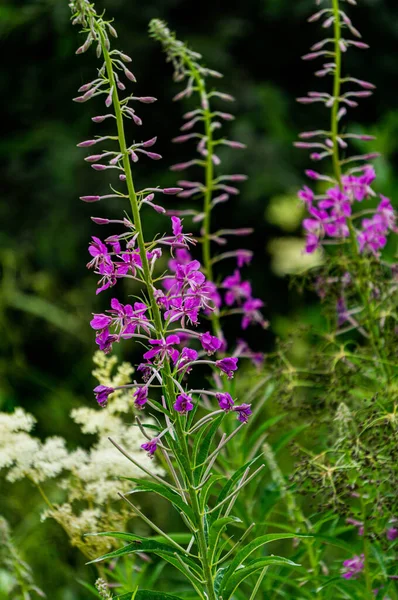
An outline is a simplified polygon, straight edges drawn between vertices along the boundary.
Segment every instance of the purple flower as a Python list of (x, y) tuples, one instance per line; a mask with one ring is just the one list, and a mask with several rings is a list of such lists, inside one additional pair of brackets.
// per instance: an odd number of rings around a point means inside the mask
[(318, 206), (322, 209), (327, 209), (332, 208), (332, 216), (350, 216), (352, 211), (351, 204), (348, 197), (337, 187), (331, 188), (326, 192), (326, 199), (320, 201)]
[(192, 397), (186, 394), (179, 394), (181, 395), (177, 396), (176, 401), (173, 406), (174, 409), (178, 412), (182, 414), (185, 414), (193, 409), (194, 405), (193, 404)]
[(152, 458), (157, 449), (157, 445), (159, 442), (159, 438), (156, 437), (151, 440), (141, 445), (141, 448), (147, 451), (149, 457)]
[(390, 200), (390, 199), (380, 194), (381, 200), (377, 208), (377, 215), (379, 215), (386, 228), (391, 230), (396, 231), (396, 227), (395, 224), (396, 220), (396, 216)]
[(109, 326), (112, 322), (112, 318), (106, 315), (102, 314), (93, 314), (93, 318), (90, 322), (90, 326), (95, 330), (100, 330), (104, 329)]
[(221, 409), (225, 411), (229, 411), (233, 408), (234, 404), (234, 401), (229, 393), (217, 393), (216, 396), (218, 402)]
[(389, 541), (393, 541), (398, 538), (398, 528), (394, 527), (392, 527), (386, 530), (386, 536)]
[(110, 256), (106, 245), (98, 238), (93, 236), (89, 246), (88, 250), (93, 259), (87, 264), (87, 268), (93, 268), (98, 269), (102, 265), (112, 266), (112, 260)]
[(172, 252), (175, 248), (182, 247), (186, 246), (190, 243), (196, 243), (191, 236), (191, 234), (184, 234), (183, 230), (181, 218), (173, 216), (171, 217), (172, 225), (172, 229), (174, 237), (171, 242), (171, 246)]
[(239, 303), (241, 299), (248, 299), (251, 295), (251, 284), (247, 281), (242, 281), (240, 271), (236, 269), (233, 275), (229, 276), (223, 281), (222, 286), (223, 288), (228, 290), (225, 295), (225, 302), (227, 306), (231, 306), (235, 301)]
[(245, 403), (238, 406), (235, 406), (231, 409), (239, 414), (237, 418), (240, 422), (245, 423), (247, 423), (249, 417), (252, 413), (251, 406), (250, 404), (245, 404)]
[(184, 368), (186, 373), (190, 372), (189, 364), (198, 359), (198, 354), (196, 350), (186, 347), (184, 347), (177, 362), (177, 370), (181, 372)]
[(248, 250), (242, 249), (238, 249), (236, 252), (237, 264), (238, 268), (242, 268), (245, 265), (249, 265), (252, 259), (253, 253), (253, 252)]
[(105, 328), (96, 335), (96, 343), (99, 347), (100, 350), (107, 354), (112, 350), (112, 344), (118, 340), (117, 336), (110, 333), (108, 328)]
[(192, 261), (192, 257), (189, 251), (185, 248), (177, 248), (174, 254), (174, 258), (170, 259), (168, 265), (171, 271), (176, 271), (178, 265), (185, 265)]
[(195, 260), (185, 264), (178, 264), (176, 270), (176, 279), (181, 290), (185, 286), (189, 286), (192, 290), (196, 290), (198, 286), (202, 285), (206, 279), (204, 274), (199, 271), (201, 266), (199, 261)]
[(376, 176), (373, 166), (367, 165), (364, 169), (364, 171), (362, 175), (358, 177), (351, 175), (343, 176), (342, 179), (343, 184), (345, 193), (346, 193), (354, 199), (360, 202), (366, 197), (374, 194), (370, 187), (371, 183), (375, 180)]
[(107, 404), (109, 395), (111, 395), (115, 390), (114, 388), (105, 386), (104, 385), (100, 385), (93, 389), (97, 401), (98, 403), (101, 407), (105, 407)]
[(145, 386), (141, 386), (136, 389), (133, 394), (134, 402), (134, 403), (136, 407), (141, 409), (146, 403), (148, 399), (148, 388)]
[(140, 268), (142, 267), (142, 263), (139, 251), (135, 250), (127, 253), (121, 253), (121, 258), (123, 262), (116, 263), (116, 269), (118, 278), (119, 277), (127, 275), (130, 271), (133, 276), (135, 276), (137, 267)]
[(143, 356), (144, 359), (149, 361), (153, 358), (159, 355), (159, 360), (163, 361), (166, 356), (169, 356), (174, 364), (177, 360), (179, 355), (179, 351), (172, 346), (180, 343), (180, 339), (178, 335), (173, 334), (166, 337), (166, 339), (154, 340), (149, 340), (149, 343), (155, 347), (146, 352)]
[(183, 328), (186, 318), (193, 324), (198, 324), (198, 314), (201, 307), (200, 298), (193, 296), (186, 296), (184, 297), (178, 297), (171, 300), (169, 304), (169, 309), (164, 314), (165, 319), (170, 319), (171, 323), (181, 319), (181, 324)]
[(265, 304), (259, 299), (251, 298), (244, 302), (242, 307), (243, 313), (242, 324), (241, 322), (242, 329), (247, 329), (248, 326), (253, 323), (257, 323), (264, 327), (266, 323), (262, 315), (258, 309), (262, 308)]
[(360, 252), (369, 252), (377, 256), (379, 252), (387, 243), (387, 235), (386, 237), (387, 229), (383, 217), (377, 213), (370, 219), (364, 219), (362, 222), (362, 231), (358, 233), (357, 238)]
[(298, 192), (298, 198), (302, 200), (308, 207), (311, 207), (314, 199), (314, 193), (308, 186), (304, 186), (303, 189)]
[(353, 558), (348, 559), (343, 562), (344, 571), (341, 576), (346, 579), (350, 579), (355, 578), (363, 571), (364, 567), (364, 561), (365, 557), (363, 553), (359, 556), (355, 555)]
[(222, 341), (215, 336), (211, 335), (209, 331), (200, 336), (200, 341), (204, 350), (210, 355), (220, 349), (222, 345)]
[(216, 366), (224, 373), (227, 374), (228, 378), (232, 378), (233, 376), (233, 372), (237, 370), (237, 368), (238, 358), (234, 357), (228, 357), (222, 359), (215, 362)]

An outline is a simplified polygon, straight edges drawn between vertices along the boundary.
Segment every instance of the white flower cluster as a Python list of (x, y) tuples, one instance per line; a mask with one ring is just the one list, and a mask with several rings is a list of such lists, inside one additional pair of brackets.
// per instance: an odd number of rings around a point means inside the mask
[[(126, 493), (134, 487), (134, 483), (120, 478), (140, 478), (143, 472), (115, 448), (109, 440), (109, 436), (122, 447), (133, 460), (152, 472), (161, 473), (161, 468), (141, 450), (140, 446), (145, 440), (139, 428), (132, 423), (128, 414), (132, 409), (131, 391), (119, 390), (112, 395), (112, 400), (106, 409), (82, 407), (72, 411), (71, 417), (80, 427), (83, 433), (96, 435), (97, 439), (88, 450), (80, 448), (69, 452), (64, 439), (52, 436), (43, 442), (30, 434), (35, 424), (35, 418), (19, 407), (12, 414), (0, 413), (0, 470), (6, 470), (6, 479), (12, 482), (26, 478), (39, 485), (62, 474), (57, 480), (58, 489), (64, 490), (65, 503), (53, 506), (49, 501), (49, 507), (44, 516), (54, 518), (67, 532), (73, 545), (79, 547), (87, 556), (92, 557), (108, 550), (113, 544), (110, 538), (91, 537), (83, 538), (84, 533), (122, 529), (132, 515), (119, 501), (118, 492)], [(130, 384), (133, 369), (129, 362), (117, 366), (117, 357), (108, 357), (102, 353), (98, 353), (93, 357), (96, 368), (93, 373), (101, 384), (111, 387)], [(77, 504), (80, 510), (74, 509)]]
[(36, 438), (30, 436), (29, 432), (34, 428), (35, 420), (32, 415), (28, 414), (21, 408), (17, 408), (13, 414), (0, 413), (0, 469), (7, 468), (7, 480), (13, 482), (27, 477), (35, 483), (39, 484), (48, 479), (56, 477), (63, 470), (68, 454), (64, 439), (57, 437), (52, 437), (43, 442)]

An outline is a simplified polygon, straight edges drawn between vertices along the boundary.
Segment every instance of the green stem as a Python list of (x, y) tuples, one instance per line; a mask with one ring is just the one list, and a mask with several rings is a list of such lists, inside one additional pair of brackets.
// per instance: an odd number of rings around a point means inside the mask
[[(207, 152), (205, 164), (205, 186), (203, 210), (204, 216), (203, 225), (202, 248), (202, 254), (203, 264), (206, 274), (208, 280), (213, 282), (213, 272), (211, 252), (211, 206), (214, 174), (213, 157), (213, 152), (214, 142), (213, 137), (210, 105), (204, 81), (194, 64), (188, 56), (184, 54), (184, 58), (190, 72), (196, 83), (203, 111), (204, 122), (206, 141), (206, 150)], [(222, 337), (222, 333), (218, 311), (213, 310), (210, 317), (212, 324), (213, 332), (217, 337)]]
[[(354, 227), (350, 218), (348, 222), (352, 254), (357, 264), (359, 277), (354, 278), (358, 293), (363, 303), (366, 316), (366, 324), (369, 331), (370, 341), (374, 353), (380, 360), (381, 369), (388, 382), (391, 377), (391, 373), (388, 367), (384, 363), (386, 357), (382, 347), (378, 329), (375, 321), (369, 289), (367, 282), (369, 278), (367, 273), (364, 273), (362, 261), (360, 255)], [(332, 158), (334, 174), (339, 187), (343, 189), (342, 178), (341, 163), (339, 153), (338, 134), (339, 136), (338, 123), (339, 99), (340, 98), (342, 77), (341, 79), (342, 54), (340, 46), (341, 36), (341, 26), (339, 8), (339, 0), (332, 0), (332, 4), (334, 19), (334, 43), (335, 65), (333, 91), (333, 96), (334, 100), (331, 112), (331, 139), (333, 147), (332, 154)]]
[[(113, 91), (113, 101), (116, 119), (119, 143), (125, 173), (128, 192), (137, 238), (137, 243), (139, 248), (143, 272), (143, 278), (147, 291), (151, 307), (152, 315), (156, 330), (156, 334), (162, 337), (165, 333), (159, 308), (155, 299), (153, 282), (147, 257), (136, 191), (135, 191), (128, 152), (125, 136), (123, 118), (114, 77), (111, 58), (107, 50), (103, 33), (99, 27), (108, 78)], [(211, 566), (208, 559), (203, 517), (200, 512), (197, 493), (193, 488), (192, 471), (184, 469), (189, 482), (189, 494), (196, 521), (198, 546), (203, 570), (206, 582), (207, 600), (217, 600), (215, 593)], [(190, 464), (189, 452), (185, 432), (182, 426), (181, 417), (177, 414), (175, 425), (176, 433), (180, 442), (186, 464)], [(176, 395), (169, 362), (165, 361), (164, 366), (166, 389), (169, 408), (171, 407)]]

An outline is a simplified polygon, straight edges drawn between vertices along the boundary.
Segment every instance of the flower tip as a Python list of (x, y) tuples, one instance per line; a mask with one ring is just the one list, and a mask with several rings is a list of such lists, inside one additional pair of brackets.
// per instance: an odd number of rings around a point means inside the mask
[(92, 196), (83, 196), (79, 197), (79, 199), (85, 202), (89, 202), (88, 203), (92, 202), (96, 202), (100, 200), (100, 196), (90, 195)]

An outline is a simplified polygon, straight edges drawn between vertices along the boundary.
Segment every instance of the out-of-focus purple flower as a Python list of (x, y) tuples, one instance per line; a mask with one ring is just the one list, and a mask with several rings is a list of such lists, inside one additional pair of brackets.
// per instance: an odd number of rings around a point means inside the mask
[(98, 403), (101, 407), (105, 407), (107, 404), (109, 395), (111, 395), (115, 390), (114, 388), (105, 386), (104, 385), (100, 385), (94, 388), (94, 392), (96, 399)]
[(320, 201), (318, 205), (320, 209), (327, 209), (331, 208), (332, 210), (331, 214), (334, 216), (350, 216), (352, 211), (351, 204), (346, 194), (341, 191), (337, 186), (326, 191), (326, 199)]
[(145, 386), (141, 386), (136, 389), (133, 394), (134, 403), (136, 407), (141, 409), (146, 403), (148, 399), (148, 388)]
[(396, 527), (392, 527), (386, 530), (386, 536), (389, 541), (393, 541), (398, 538), (398, 528)]
[(342, 176), (342, 180), (345, 193), (357, 201), (361, 202), (366, 197), (373, 195), (373, 192), (370, 186), (376, 177), (375, 169), (370, 165), (366, 165), (362, 175), (358, 177), (351, 175)]
[(357, 578), (359, 574), (363, 571), (365, 564), (365, 557), (363, 553), (359, 556), (356, 555), (351, 558), (344, 561), (343, 564), (344, 569), (342, 575), (342, 577), (348, 580)]
[(145, 360), (149, 361), (155, 357), (158, 357), (160, 361), (164, 360), (166, 356), (169, 356), (174, 363), (177, 361), (179, 354), (178, 350), (173, 347), (175, 345), (180, 343), (180, 339), (178, 335), (172, 334), (163, 339), (157, 340), (149, 340), (149, 343), (154, 347), (146, 352), (143, 356)]
[(200, 341), (204, 350), (210, 355), (220, 349), (222, 345), (222, 341), (215, 336), (211, 335), (208, 331), (200, 336)]
[(243, 299), (248, 299), (251, 295), (251, 287), (250, 282), (241, 280), (241, 276), (240, 271), (236, 269), (233, 275), (226, 277), (222, 283), (222, 287), (228, 290), (225, 295), (225, 302), (227, 306), (231, 306), (235, 302), (239, 302)]
[(249, 265), (252, 259), (253, 253), (253, 252), (248, 250), (242, 249), (238, 249), (236, 252), (237, 264), (238, 268), (242, 268), (245, 265)]
[(240, 422), (245, 423), (247, 423), (249, 417), (252, 413), (251, 406), (250, 404), (245, 404), (245, 403), (238, 406), (235, 406), (231, 409), (239, 414), (237, 418)]
[(369, 252), (377, 256), (382, 248), (384, 248), (387, 242), (387, 229), (384, 220), (380, 215), (376, 214), (370, 219), (363, 219), (362, 224), (362, 231), (358, 232), (357, 238), (360, 252)]
[(234, 401), (229, 393), (216, 393), (216, 398), (218, 402), (221, 409), (225, 411), (229, 411), (233, 408), (234, 404)]
[(242, 307), (243, 312), (243, 316), (241, 325), (244, 330), (251, 324), (254, 323), (260, 324), (261, 326), (265, 326), (265, 321), (259, 309), (265, 305), (260, 299), (250, 298), (245, 301)]
[(358, 528), (358, 534), (359, 536), (363, 536), (364, 534), (364, 526), (362, 522), (352, 518), (347, 518), (346, 521), (347, 524), (349, 524), (353, 525)]
[(314, 199), (314, 193), (308, 186), (304, 186), (303, 189), (298, 192), (298, 198), (302, 200), (308, 207), (311, 207)]
[(145, 450), (150, 458), (152, 458), (157, 449), (157, 446), (159, 442), (159, 438), (156, 437), (151, 440), (141, 445), (141, 448)]
[(185, 414), (193, 409), (194, 405), (193, 404), (192, 397), (186, 394), (181, 394), (177, 396), (176, 401), (173, 406), (174, 409), (178, 412), (182, 414)]
[(227, 374), (228, 378), (232, 378), (235, 370), (236, 371), (237, 370), (238, 358), (234, 357), (229, 357), (216, 361), (216, 365), (223, 373)]

